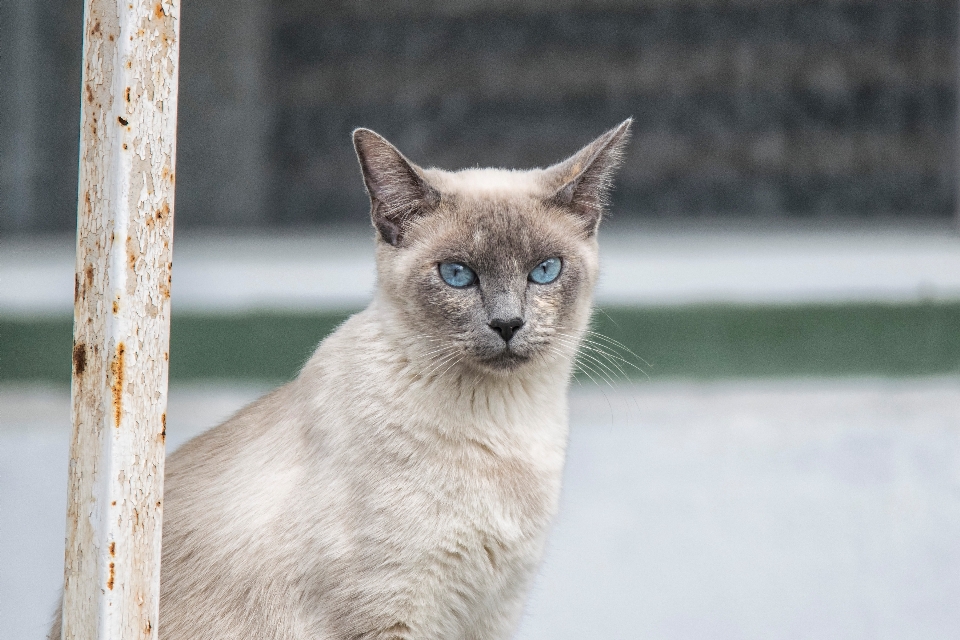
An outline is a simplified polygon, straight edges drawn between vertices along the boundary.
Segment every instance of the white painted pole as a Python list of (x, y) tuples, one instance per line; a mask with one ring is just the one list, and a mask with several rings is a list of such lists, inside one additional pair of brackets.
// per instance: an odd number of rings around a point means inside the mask
[(70, 459), (62, 638), (75, 640), (157, 638), (170, 297), (179, 37), (179, 0), (85, 0), (80, 159), (72, 392), (73, 428)]

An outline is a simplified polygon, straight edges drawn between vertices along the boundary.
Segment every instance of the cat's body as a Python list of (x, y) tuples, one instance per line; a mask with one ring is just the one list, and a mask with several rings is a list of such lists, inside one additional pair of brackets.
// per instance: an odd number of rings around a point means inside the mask
[(247, 407), (225, 423), (189, 442), (169, 458), (166, 471), (159, 633), (162, 640), (237, 639), (315, 640), (382, 639), (489, 640), (508, 637), (516, 624), (558, 502), (567, 433), (566, 395), (576, 348), (589, 319), (598, 266), (596, 235), (604, 194), (627, 133), (629, 120), (560, 165), (535, 171), (471, 170), (455, 173), (415, 167), (377, 134), (359, 129), (354, 135), (377, 229), (378, 286), (373, 303), (326, 338), (295, 380)]
[[(556, 509), (566, 439), (565, 372), (518, 386), (507, 381), (422, 376), (392, 343), (376, 305), (353, 318), (323, 343), (297, 380), (269, 395), (222, 426), (186, 445), (168, 460), (160, 629), (163, 638), (503, 638), (516, 622), (527, 585), (539, 559), (548, 522)], [(441, 404), (431, 399), (438, 391), (446, 400)]]

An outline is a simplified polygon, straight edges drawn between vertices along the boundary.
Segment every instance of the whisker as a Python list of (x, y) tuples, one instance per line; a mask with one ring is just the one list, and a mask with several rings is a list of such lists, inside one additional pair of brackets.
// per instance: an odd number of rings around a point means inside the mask
[[(616, 388), (609, 378), (609, 376), (595, 366), (579, 360), (579, 364), (589, 370), (595, 374), (609, 386), (615, 390)], [(578, 358), (582, 354), (578, 354)]]
[(653, 368), (653, 365), (637, 354), (624, 344), (616, 340), (598, 332), (587, 329), (586, 328), (585, 333), (607, 342), (626, 351), (649, 367)]
[(457, 365), (461, 362), (461, 358), (457, 357), (454, 361), (449, 364), (437, 377), (442, 378), (452, 367)]
[(649, 381), (650, 377), (648, 372), (636, 364), (627, 360), (615, 353), (610, 352), (603, 349), (602, 346), (585, 339), (588, 346), (586, 347), (594, 351), (602, 353), (607, 357), (622, 362), (622, 363), (635, 369), (644, 375)]
[(420, 355), (425, 357), (441, 352), (445, 351), (453, 347), (449, 345), (446, 345), (428, 352)]
[[(600, 354), (608, 362), (614, 367), (615, 367), (625, 382), (629, 382), (629, 377), (626, 372), (615, 360), (624, 360), (613, 354), (609, 353), (603, 350), (589, 344), (583, 344), (580, 348)], [(634, 366), (643, 373), (646, 374), (641, 368)], [(628, 364), (633, 364), (625, 361)]]
[(438, 357), (438, 361), (423, 375), (424, 378), (428, 378), (441, 367), (448, 362), (453, 358), (457, 356), (457, 353), (454, 351)]
[[(620, 360), (640, 371), (650, 381), (650, 377), (646, 371), (616, 355), (601, 351), (601, 352), (610, 362), (614, 366), (620, 371), (626, 383), (630, 381), (625, 371), (611, 358), (613, 358)], [(635, 396), (632, 394), (628, 394), (633, 402), (638, 412), (640, 412), (640, 406)], [(588, 345), (587, 348), (591, 348)]]
[[(602, 355), (609, 363), (617, 369), (625, 380), (629, 380), (629, 377), (625, 371), (617, 362), (617, 360), (623, 360), (623, 359), (602, 349), (596, 348), (595, 346), (588, 344), (584, 344), (583, 348)], [(627, 364), (633, 364), (628, 362), (627, 362)], [(642, 369), (640, 369), (641, 373)]]
[[(616, 388), (611, 384), (612, 376), (608, 375), (604, 376), (596, 367), (591, 366), (584, 362), (576, 360), (575, 365), (599, 387), (599, 383), (588, 373), (584, 367), (588, 368), (599, 377), (605, 378), (604, 380), (610, 388), (616, 391)], [(577, 358), (584, 356), (602, 366), (608, 371), (614, 372), (601, 361), (596, 358), (582, 352), (577, 354)], [(555, 336), (561, 344), (571, 345), (574, 341), (571, 337), (559, 335), (561, 336)], [(632, 393), (628, 393), (638, 412), (640, 411), (640, 404)], [(611, 361), (611, 363), (618, 368), (623, 376), (624, 381), (629, 383), (629, 379), (623, 369), (617, 366), (616, 362)], [(608, 397), (604, 394), (607, 404), (610, 409), (611, 421), (613, 418), (613, 407)], [(609, 355), (604, 351), (600, 351), (604, 356)], [(647, 376), (646, 372), (640, 369), (641, 373)], [(633, 363), (627, 362), (633, 366)]]
[[(649, 379), (649, 374), (643, 368), (632, 362), (609, 350), (616, 349), (622, 349), (648, 366), (652, 368), (654, 366), (636, 354), (626, 346), (606, 336), (588, 330), (585, 332), (597, 337), (605, 339), (607, 343), (600, 343), (590, 337), (579, 337), (580, 340), (592, 346), (594, 350), (599, 351), (637, 370)], [(559, 332), (555, 335), (566, 337), (569, 339), (578, 339), (578, 337), (565, 332)]]
[[(597, 343), (587, 338), (581, 338), (577, 346), (580, 348), (589, 350), (602, 355), (610, 361), (619, 370), (626, 380), (630, 378), (626, 373), (614, 360), (617, 360), (636, 369), (648, 377), (647, 372), (635, 364), (621, 357), (617, 354), (608, 350), (603, 344)], [(558, 340), (565, 340), (573, 342), (577, 339), (562, 333), (555, 336)]]
[[(616, 376), (617, 372), (612, 369), (605, 363), (598, 358), (582, 351), (576, 355), (579, 357), (584, 357), (589, 359), (608, 372), (607, 377), (612, 379), (612, 376)], [(627, 383), (629, 380), (621, 368), (620, 374)], [(558, 340), (563, 341), (563, 338), (558, 338)]]
[(596, 386), (598, 391), (603, 395), (610, 411), (611, 421), (613, 420), (613, 408), (610, 399), (604, 391), (602, 387), (586, 369), (582, 368), (582, 366), (587, 366), (583, 363), (575, 362), (576, 366), (580, 368), (581, 372), (585, 374)]
[[(582, 388), (582, 382), (576, 377), (576, 373), (582, 372), (577, 362), (575, 360), (571, 363), (573, 367), (571, 373), (573, 374), (573, 378)], [(551, 353), (563, 357), (568, 356), (557, 347), (547, 342), (547, 350)]]
[(607, 317), (611, 322), (615, 326), (619, 329), (621, 327), (607, 311), (601, 307), (594, 307), (594, 311), (601, 313)]

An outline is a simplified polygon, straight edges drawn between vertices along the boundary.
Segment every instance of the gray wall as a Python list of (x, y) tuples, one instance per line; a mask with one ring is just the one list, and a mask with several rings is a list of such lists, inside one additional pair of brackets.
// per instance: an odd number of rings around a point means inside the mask
[[(180, 90), (178, 128), (177, 227), (205, 225), (217, 226), (271, 224), (269, 144), (276, 130), (270, 117), (274, 107), (267, 85), (271, 30), (269, 4), (253, 0), (202, 0), (182, 2)], [(70, 230), (75, 226), (78, 158), (82, 21), (82, 3), (77, 0), (6, 0), (0, 4), (0, 232)]]
[[(349, 141), (349, 130), (360, 125), (378, 129), (418, 162), (448, 167), (476, 165), (529, 166), (553, 162), (628, 115), (636, 117), (636, 134), (615, 196), (623, 216), (670, 218), (700, 216), (856, 218), (948, 218), (956, 205), (957, 1), (916, 0), (792, 2), (776, 1), (595, 0), (586, 7), (562, 0), (463, 0), (459, 2), (326, 2), (314, 0), (197, 0), (183, 4), (177, 227), (293, 225), (366, 221), (365, 200)], [(75, 0), (7, 0), (1, 10), (0, 230), (69, 229), (74, 221), (81, 23)]]
[(71, 228), (75, 224), (76, 208), (80, 86), (79, 69), (81, 38), (82, 4), (77, 2), (25, 0), (6, 0), (0, 3), (0, 230)]

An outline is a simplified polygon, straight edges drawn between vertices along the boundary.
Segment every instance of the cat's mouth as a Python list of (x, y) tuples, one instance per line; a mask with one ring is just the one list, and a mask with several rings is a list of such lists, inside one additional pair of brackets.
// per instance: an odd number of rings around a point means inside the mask
[(493, 369), (501, 371), (508, 371), (516, 368), (528, 361), (531, 356), (519, 353), (508, 346), (494, 354), (482, 359), (482, 364)]

